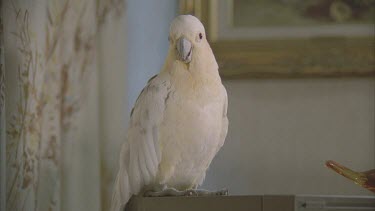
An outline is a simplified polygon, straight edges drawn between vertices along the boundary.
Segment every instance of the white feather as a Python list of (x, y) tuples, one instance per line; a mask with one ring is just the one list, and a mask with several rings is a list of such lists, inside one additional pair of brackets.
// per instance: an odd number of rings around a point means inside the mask
[[(130, 199), (131, 195), (138, 194), (143, 187), (151, 183), (157, 173), (158, 167), (160, 160), (157, 155), (162, 153), (159, 150), (159, 142), (155, 136), (155, 132), (160, 124), (160, 122), (163, 118), (163, 113), (165, 106), (164, 101), (158, 99), (166, 99), (168, 92), (168, 87), (167, 78), (157, 77), (150, 81), (138, 98), (131, 116), (130, 126), (128, 131), (127, 142), (123, 144), (121, 152), (120, 167), (115, 184), (114, 193), (112, 199), (112, 210), (116, 211), (124, 209), (126, 202)], [(154, 115), (151, 118), (150, 114)]]
[[(163, 185), (182, 190), (196, 187), (202, 184), (207, 169), (213, 158), (223, 144), (226, 136), (228, 127), (227, 110), (227, 96), (226, 91), (221, 82), (216, 61), (211, 49), (206, 39), (203, 25), (192, 15), (179, 16), (172, 22), (170, 30), (171, 43), (164, 67), (158, 76), (150, 80), (139, 96), (132, 112), (127, 138), (121, 150), (120, 166), (115, 185), (112, 204), (112, 211), (122, 211), (132, 195), (138, 194), (146, 187), (151, 188), (158, 185)], [(176, 40), (183, 36), (192, 43), (193, 48), (190, 63), (179, 62), (176, 50)]]

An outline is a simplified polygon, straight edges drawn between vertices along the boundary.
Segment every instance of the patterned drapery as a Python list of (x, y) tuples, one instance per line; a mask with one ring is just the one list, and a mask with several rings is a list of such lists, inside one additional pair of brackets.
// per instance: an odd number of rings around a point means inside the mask
[[(99, 79), (102, 71), (100, 62), (104, 59), (98, 58), (103, 40), (100, 36), (108, 23), (119, 20), (123, 16), (124, 8), (124, 0), (82, 0), (78, 1), (68, 0), (23, 0), (13, 1), (9, 0), (2, 3), (2, 13), (5, 67), (1, 64), (1, 88), (3, 94), (5, 84), (6, 160), (6, 210), (36, 210), (40, 211), (67, 210), (106, 210), (109, 198), (107, 189), (103, 190), (103, 162), (100, 148), (108, 143), (102, 141), (100, 95), (101, 83)], [(109, 186), (113, 176), (106, 179), (105, 187)], [(4, 95), (0, 95), (2, 103)]]

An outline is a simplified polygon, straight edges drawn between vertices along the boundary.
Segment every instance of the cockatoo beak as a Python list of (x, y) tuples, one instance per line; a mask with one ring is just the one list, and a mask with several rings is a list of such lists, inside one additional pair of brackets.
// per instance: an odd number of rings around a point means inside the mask
[(191, 42), (183, 37), (182, 37), (178, 39), (176, 45), (179, 60), (180, 60), (185, 63), (189, 63), (191, 61), (192, 55), (192, 46)]

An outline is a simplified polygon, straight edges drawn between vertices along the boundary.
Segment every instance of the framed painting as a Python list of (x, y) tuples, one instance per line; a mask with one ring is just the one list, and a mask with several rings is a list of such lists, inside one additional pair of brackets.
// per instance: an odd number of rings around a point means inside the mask
[(227, 79), (277, 77), (375, 77), (375, 27), (374, 23), (375, 17), (375, 1), (370, 0), (226, 0), (180, 0), (180, 14), (192, 14), (198, 17), (205, 26), (207, 35), (219, 64), (221, 76)]

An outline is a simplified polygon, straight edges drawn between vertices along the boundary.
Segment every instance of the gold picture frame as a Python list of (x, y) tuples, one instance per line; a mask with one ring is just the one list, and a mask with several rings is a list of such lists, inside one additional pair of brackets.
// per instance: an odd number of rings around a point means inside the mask
[[(219, 11), (218, 7), (221, 0), (180, 0), (180, 14), (192, 14), (199, 18), (205, 26), (207, 35), (212, 48), (219, 64), (220, 75), (226, 79), (261, 78), (287, 78), (310, 77), (371, 77), (375, 76), (375, 40), (373, 35), (363, 36), (359, 36), (347, 34), (331, 36), (302, 37), (282, 38), (267, 39), (255, 38), (247, 39), (246, 37), (223, 39), (218, 35), (218, 29), (222, 23), (217, 18), (231, 9), (225, 8), (225, 12)], [(227, 2), (231, 2), (234, 0), (228, 0)]]

